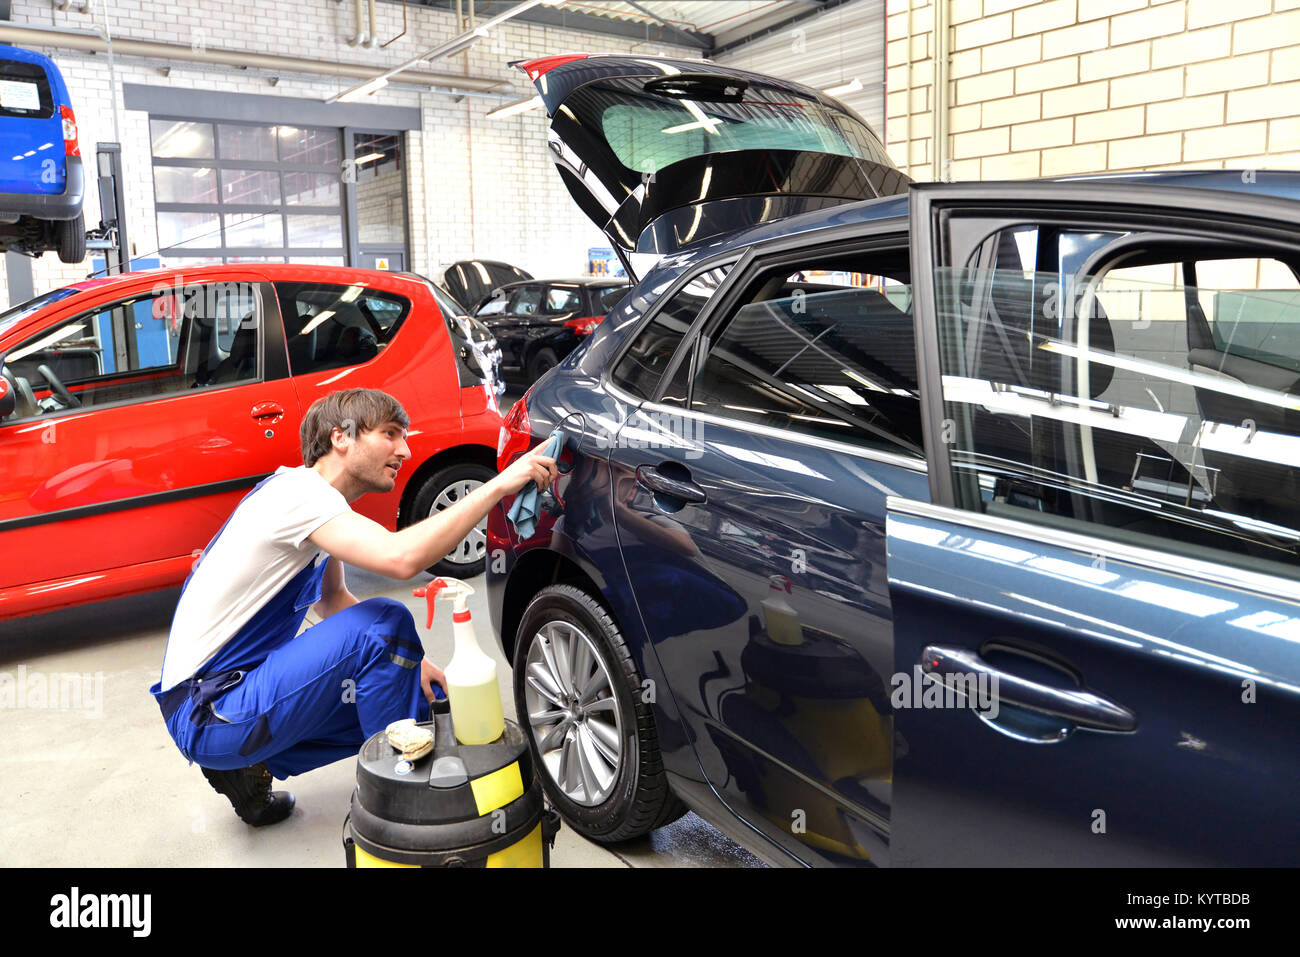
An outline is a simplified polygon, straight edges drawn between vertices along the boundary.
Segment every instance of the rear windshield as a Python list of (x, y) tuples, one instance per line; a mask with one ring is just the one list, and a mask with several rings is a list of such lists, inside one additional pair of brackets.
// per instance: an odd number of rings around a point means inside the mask
[(847, 112), (834, 110), (813, 99), (759, 83), (749, 84), (737, 102), (679, 97), (644, 91), (647, 77), (626, 77), (595, 82), (574, 92), (564, 103), (580, 120), (596, 122), (621, 163), (632, 170), (650, 174), (689, 157), (738, 150), (771, 149), (814, 152), (855, 157), (887, 165), (889, 161), (876, 137), (864, 123)]
[(0, 116), (43, 119), (52, 118), (54, 111), (53, 98), (45, 71), (40, 65), (4, 60), (0, 60)]

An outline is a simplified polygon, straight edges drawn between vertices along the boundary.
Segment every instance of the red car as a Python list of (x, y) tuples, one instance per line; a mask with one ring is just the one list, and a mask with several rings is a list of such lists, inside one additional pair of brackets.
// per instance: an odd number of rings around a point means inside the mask
[[(300, 465), (300, 418), (316, 398), (350, 386), (380, 388), (400, 399), (410, 416), (410, 459), (391, 493), (362, 497), (357, 510), (394, 530), (445, 507), (494, 474), (500, 419), (492, 383), (460, 327), (438, 309), (428, 281), (412, 275), (333, 267), (257, 264), (161, 270), (85, 281), (47, 293), (0, 316), (0, 620), (177, 585), (245, 493), (280, 465)], [(436, 570), (468, 578), (484, 568), (485, 537), (477, 528)]]

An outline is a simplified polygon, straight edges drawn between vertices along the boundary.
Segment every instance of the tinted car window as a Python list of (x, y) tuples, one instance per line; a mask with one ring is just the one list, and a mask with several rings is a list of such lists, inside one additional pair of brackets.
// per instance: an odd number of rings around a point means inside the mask
[(0, 116), (44, 119), (53, 116), (54, 110), (53, 98), (45, 70), (39, 65), (6, 60), (0, 60)]
[[(645, 77), (610, 78), (577, 90), (566, 99), (565, 106), (582, 121), (595, 124), (624, 167), (650, 174), (689, 157), (735, 150), (769, 149), (808, 151), (857, 157), (877, 162), (888, 161), (872, 133), (855, 118), (808, 97), (759, 82), (749, 82), (738, 96), (727, 97), (725, 83), (715, 89), (708, 83), (700, 89), (649, 93)], [(667, 83), (672, 78), (658, 78), (655, 82)]]
[(607, 314), (617, 306), (628, 292), (631, 287), (625, 286), (603, 287), (592, 291), (595, 298), (597, 314)]
[(632, 344), (611, 373), (611, 379), (614, 384), (640, 397), (647, 398), (653, 395), (677, 348), (690, 326), (730, 270), (730, 265), (710, 270), (694, 278), (668, 300), (647, 326), (638, 333)]
[(543, 311), (544, 289), (538, 286), (525, 286), (517, 289), (511, 297), (506, 313), (510, 315), (521, 316), (533, 315)]
[(546, 312), (550, 314), (558, 314), (582, 310), (582, 298), (580, 288), (574, 287), (551, 286), (547, 294), (546, 303)]
[(1237, 562), (1272, 560), (1300, 567), (1300, 335), (1300, 303), (1293, 269), (1265, 255), (1206, 260), (1192, 244), (1180, 258), (1175, 237), (1155, 261), (1137, 262), (1117, 244), (1116, 268), (1108, 268), (1104, 245), (1086, 277), (1060, 273), (1055, 255), (1032, 272), (993, 260), (939, 273), (944, 413), (952, 424), (951, 460), (965, 506), (1008, 511), (1035, 521), (1080, 522), (1144, 545), (1201, 554), (1208, 546)]
[(922, 441), (909, 287), (897, 278), (907, 274), (895, 269), (893, 277), (852, 270), (828, 263), (790, 272), (788, 268), (762, 276), (714, 340), (695, 376), (690, 399), (691, 409), (810, 435), (920, 456)]
[(287, 336), (291, 371), (294, 375), (363, 363), (378, 354), (380, 345), (389, 341), (411, 308), (405, 297), (356, 285), (328, 285), (312, 283), (280, 283), (276, 286)]

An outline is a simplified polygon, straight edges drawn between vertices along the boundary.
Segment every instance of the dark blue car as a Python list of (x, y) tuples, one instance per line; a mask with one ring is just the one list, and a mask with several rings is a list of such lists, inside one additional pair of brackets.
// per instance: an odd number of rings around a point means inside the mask
[(526, 539), (498, 509), (488, 521), (490, 605), (548, 796), (571, 826), (595, 841), (631, 839), (691, 809), (771, 863), (800, 865), (1295, 865), (1300, 857), (1300, 489), (1300, 174), (1224, 171), (1124, 175), (1051, 182), (909, 185), (859, 117), (811, 89), (714, 65), (617, 56), (525, 62), (552, 116), (551, 151), (572, 194), (622, 251), (662, 257), (587, 342), (513, 406), (502, 437), (500, 465), (563, 426), (562, 475)]
[(0, 44), (0, 249), (38, 255), (54, 249), (64, 263), (80, 263), (85, 257), (85, 229), (82, 209), (84, 178), (76, 121), (66, 85), (54, 61), (42, 54)]

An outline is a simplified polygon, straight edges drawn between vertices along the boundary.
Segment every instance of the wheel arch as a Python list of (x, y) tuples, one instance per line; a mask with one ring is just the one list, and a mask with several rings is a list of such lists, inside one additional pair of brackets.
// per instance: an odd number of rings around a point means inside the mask
[(497, 469), (496, 450), (484, 445), (469, 444), (449, 447), (435, 454), (420, 465), (403, 490), (399, 507), (397, 527), (401, 529), (410, 524), (410, 510), (421, 487), (429, 476), (447, 466), (466, 462), (485, 466), (495, 472)]
[(535, 595), (544, 588), (554, 584), (570, 584), (588, 593), (606, 612), (618, 627), (626, 633), (618, 614), (606, 597), (595, 575), (588, 572), (572, 557), (551, 549), (535, 548), (523, 554), (517, 561), (507, 581), (502, 605), (501, 638), (502, 649), (508, 663), (513, 660), (518, 628), (527, 606)]

